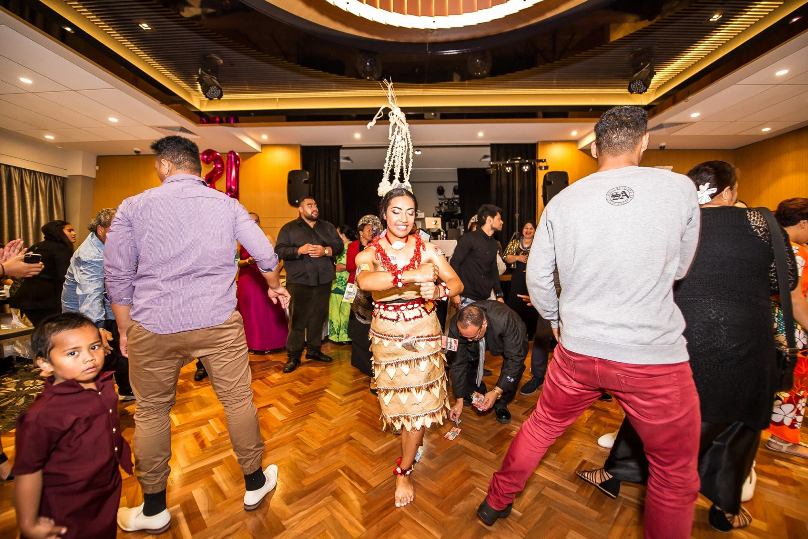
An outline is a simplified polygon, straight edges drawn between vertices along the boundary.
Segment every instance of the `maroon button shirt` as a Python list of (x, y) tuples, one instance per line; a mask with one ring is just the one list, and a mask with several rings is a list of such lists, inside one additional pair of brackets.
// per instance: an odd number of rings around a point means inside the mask
[(96, 379), (97, 390), (83, 388), (78, 382), (70, 380), (56, 385), (52, 376), (47, 381), (44, 389), (28, 410), (18, 418), (16, 434), (16, 450), (13, 474), (20, 475), (43, 471), (43, 488), (39, 515), (53, 518), (56, 524), (68, 527), (65, 538), (101, 539), (116, 537), (116, 516), (121, 493), (121, 479), (118, 464), (132, 474), (131, 452), (128, 444), (121, 436), (117, 405), (119, 400), (111, 378), (112, 372), (105, 372)]

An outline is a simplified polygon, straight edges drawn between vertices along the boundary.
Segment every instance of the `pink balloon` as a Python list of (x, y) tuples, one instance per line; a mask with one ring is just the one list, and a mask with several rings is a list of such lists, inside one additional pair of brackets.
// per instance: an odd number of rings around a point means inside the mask
[(232, 198), (239, 199), (239, 185), (240, 163), (240, 157), (238, 153), (232, 150), (227, 153), (226, 182), (225, 193)]
[(216, 183), (224, 174), (225, 168), (225, 163), (220, 153), (212, 149), (205, 149), (200, 155), (201, 161), (205, 164), (212, 164), (213, 168), (207, 173), (204, 179), (205, 183), (210, 187), (215, 189)]

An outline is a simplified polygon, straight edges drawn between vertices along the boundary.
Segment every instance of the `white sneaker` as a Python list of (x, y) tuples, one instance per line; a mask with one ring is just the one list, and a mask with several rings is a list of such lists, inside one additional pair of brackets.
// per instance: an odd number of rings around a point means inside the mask
[(251, 511), (257, 509), (268, 493), (274, 489), (277, 483), (278, 475), (278, 465), (272, 464), (263, 470), (266, 478), (265, 485), (259, 489), (251, 491), (246, 491), (244, 497), (244, 507), (245, 511)]
[(750, 501), (753, 497), (756, 485), (757, 476), (755, 470), (755, 463), (754, 461), (748, 477), (744, 482), (742, 487), (741, 500), (742, 502), (746, 502)]
[(617, 432), (613, 432), (605, 434), (598, 438), (597, 443), (599, 446), (610, 450), (613, 446), (616, 438)]
[(156, 515), (146, 517), (143, 513), (144, 503), (139, 506), (130, 508), (124, 507), (119, 508), (117, 514), (117, 522), (119, 527), (123, 530), (128, 532), (141, 531), (151, 534), (159, 534), (164, 532), (170, 527), (171, 516), (168, 510), (165, 509)]

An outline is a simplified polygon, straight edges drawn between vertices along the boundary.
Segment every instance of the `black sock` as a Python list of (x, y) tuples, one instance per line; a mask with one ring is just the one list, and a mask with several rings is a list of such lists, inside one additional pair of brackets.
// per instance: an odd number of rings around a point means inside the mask
[(166, 509), (166, 489), (157, 493), (144, 493), (144, 507), (143, 512), (144, 516), (154, 516)]
[(252, 491), (257, 490), (261, 488), (265, 485), (266, 481), (266, 477), (264, 473), (263, 469), (260, 468), (255, 471), (251, 473), (244, 476), (245, 483), (245, 487), (247, 491)]

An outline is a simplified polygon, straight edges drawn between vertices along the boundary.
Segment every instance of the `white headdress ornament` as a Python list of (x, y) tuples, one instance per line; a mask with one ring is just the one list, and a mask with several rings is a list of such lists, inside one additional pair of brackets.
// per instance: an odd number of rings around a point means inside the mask
[(697, 192), (698, 198), (698, 202), (700, 205), (709, 203), (712, 199), (712, 195), (717, 192), (717, 188), (709, 188), (711, 183), (707, 182), (707, 183), (700, 185)]
[(409, 181), (413, 158), (413, 147), (410, 133), (405, 115), (398, 105), (392, 82), (385, 80), (386, 90), (389, 104), (380, 107), (373, 119), (367, 125), (368, 129), (372, 128), (379, 119), (383, 118), (385, 108), (390, 108), (389, 117), (389, 129), (388, 133), (389, 143), (384, 166), (383, 177), (376, 191), (381, 198), (391, 189), (399, 187), (412, 191), (412, 187)]

